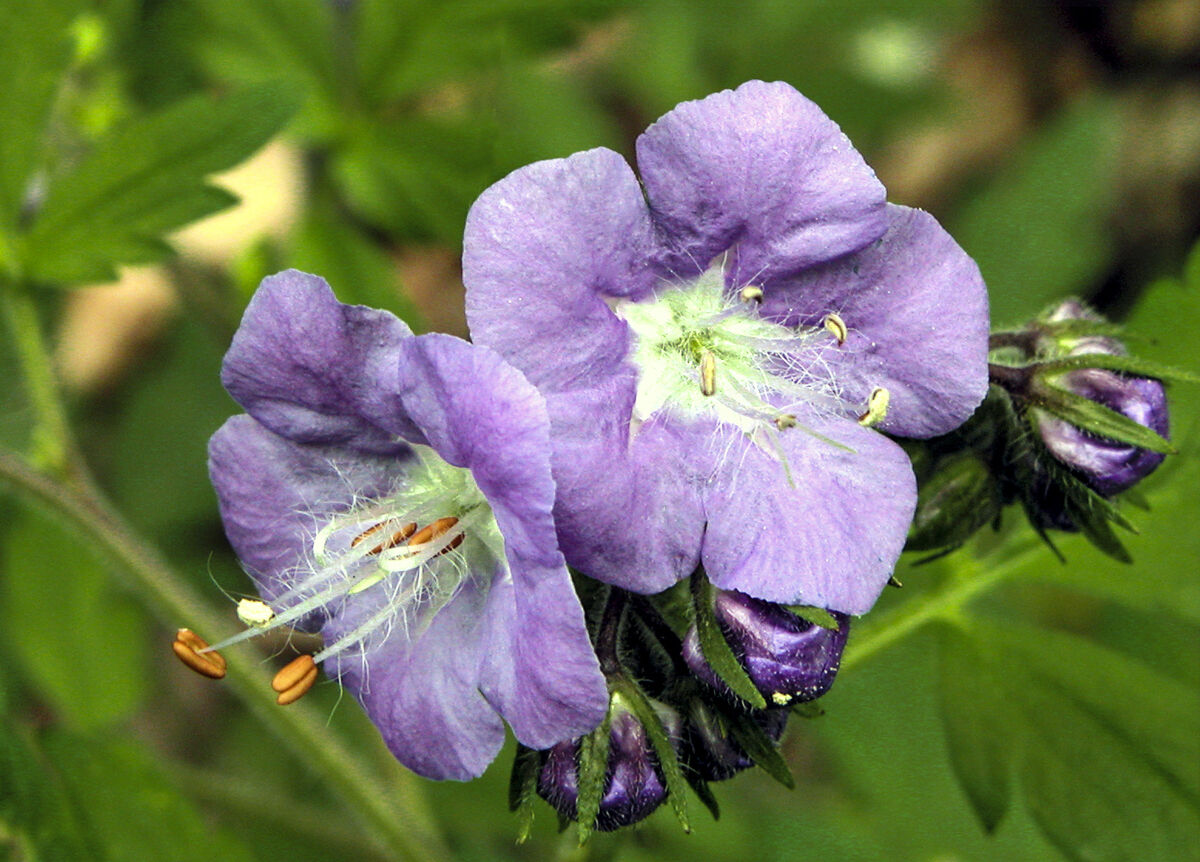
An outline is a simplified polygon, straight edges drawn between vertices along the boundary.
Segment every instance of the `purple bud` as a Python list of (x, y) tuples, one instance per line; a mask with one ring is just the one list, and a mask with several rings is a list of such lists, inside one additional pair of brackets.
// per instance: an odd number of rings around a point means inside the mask
[[(721, 711), (698, 698), (693, 698), (689, 705), (689, 711), (685, 725), (683, 760), (702, 780), (719, 781), (728, 779), (739, 772), (754, 766), (754, 762), (730, 735), (726, 720)], [(753, 719), (769, 738), (778, 743), (787, 725), (790, 710), (782, 708), (757, 711), (753, 714)]]
[[(651, 814), (667, 797), (668, 789), (651, 742), (641, 722), (614, 698), (611, 716), (608, 761), (603, 792), (595, 826), (598, 831), (611, 831), (640, 821)], [(537, 785), (538, 794), (562, 815), (572, 820), (577, 819), (579, 738), (557, 744), (546, 752)], [(654, 704), (670, 740), (676, 745), (682, 734), (682, 721), (677, 713), (660, 704)]]
[[(1095, 435), (1053, 415), (1038, 415), (1037, 425), (1042, 441), (1057, 460), (1076, 471), (1086, 483), (1103, 496), (1111, 496), (1132, 486), (1154, 470), (1165, 459), (1163, 454)], [(1168, 416), (1165, 389), (1160, 381), (1148, 378), (1125, 376), (1109, 370), (1091, 368), (1067, 372), (1056, 381), (1057, 386), (1109, 408), (1153, 430), (1165, 438), (1168, 433)]]
[[(714, 612), (719, 626), (733, 652), (752, 681), (769, 704), (781, 706), (816, 699), (828, 691), (836, 676), (849, 628), (849, 617), (837, 612), (830, 612), (838, 624), (836, 629), (828, 629), (801, 618), (784, 607), (734, 591), (715, 590)], [(732, 693), (704, 659), (694, 625), (684, 640), (683, 657), (696, 677), (732, 697)]]

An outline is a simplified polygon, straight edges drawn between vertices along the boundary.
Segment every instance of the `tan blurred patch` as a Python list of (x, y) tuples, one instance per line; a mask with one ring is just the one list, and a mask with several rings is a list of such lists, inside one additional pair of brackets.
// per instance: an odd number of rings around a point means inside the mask
[(116, 283), (81, 288), (72, 292), (67, 300), (59, 327), (55, 358), (64, 384), (70, 389), (81, 392), (96, 392), (111, 388), (123, 375), (132, 361), (156, 339), (177, 305), (175, 293), (164, 270), (159, 267), (125, 268)]
[(464, 338), (468, 335), (464, 306), (465, 290), (462, 281), (461, 263), (457, 252), (448, 248), (437, 246), (402, 248), (396, 255), (396, 266), (405, 291), (419, 311), (430, 330), (450, 333)]
[(286, 143), (276, 141), (269, 144), (256, 155), (236, 168), (212, 178), (213, 183), (237, 195), (241, 202), (229, 209), (193, 224), (173, 235), (172, 241), (182, 253), (216, 266), (225, 265), (254, 241), (264, 237), (282, 238), (292, 230), (300, 215), (304, 197), (303, 165), (299, 151)]

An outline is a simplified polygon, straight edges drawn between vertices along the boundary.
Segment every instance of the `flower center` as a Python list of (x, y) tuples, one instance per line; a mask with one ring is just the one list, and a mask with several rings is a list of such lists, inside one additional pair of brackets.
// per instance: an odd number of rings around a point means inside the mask
[[(440, 609), (450, 602), (474, 572), (493, 573), (496, 563), (505, 559), (503, 540), (491, 508), (468, 470), (450, 465), (428, 447), (413, 445), (417, 461), (404, 477), (403, 485), (393, 494), (379, 499), (358, 501), (345, 511), (325, 518), (312, 537), (306, 563), (295, 572), (292, 586), (270, 603), (243, 599), (238, 613), (248, 630), (205, 650), (214, 651), (282, 625), (289, 625), (319, 609), (334, 618), (352, 602), (363, 604), (350, 615), (356, 623), (310, 658), (314, 664), (343, 652), (366, 654), (400, 629), (408, 638), (427, 626)], [(297, 677), (310, 685), (315, 676), (305, 672)]]
[(669, 410), (686, 417), (709, 416), (754, 435), (765, 429), (770, 433), (797, 426), (796, 409), (802, 405), (844, 414), (847, 410), (829, 373), (822, 367), (819, 347), (832, 337), (845, 341), (838, 333), (836, 315), (823, 329), (785, 326), (759, 316), (763, 290), (751, 284), (733, 292), (726, 290), (723, 266), (719, 259), (691, 284), (662, 290), (648, 301), (615, 303), (614, 312), (628, 323), (636, 338), (630, 358), (640, 373), (633, 415), (634, 431), (658, 411)]

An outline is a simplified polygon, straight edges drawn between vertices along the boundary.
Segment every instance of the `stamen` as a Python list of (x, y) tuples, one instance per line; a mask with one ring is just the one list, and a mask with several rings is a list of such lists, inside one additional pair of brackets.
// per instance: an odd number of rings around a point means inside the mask
[(701, 391), (704, 396), (713, 396), (716, 392), (716, 358), (712, 351), (707, 350), (701, 355), (700, 364), (700, 375)]
[[(432, 542), (446, 533), (458, 524), (458, 519), (454, 517), (444, 517), (438, 519), (415, 534), (406, 542), (410, 546), (417, 546)], [(446, 553), (458, 547), (463, 542), (464, 533), (459, 533), (450, 540), (443, 549), (438, 551), (437, 555)]]
[(273, 609), (261, 600), (241, 599), (237, 607), (237, 615), (240, 621), (245, 625), (252, 628), (261, 628), (267, 626), (275, 616)]
[(226, 661), (219, 653), (210, 649), (209, 644), (189, 629), (180, 628), (173, 644), (173, 652), (181, 661), (195, 672), (212, 679), (222, 679), (226, 673)]
[[(388, 549), (396, 547), (410, 537), (417, 529), (416, 522), (403, 525), (384, 540), (379, 542), (366, 551), (366, 555), (377, 555)], [(356, 548), (365, 541), (376, 536), (389, 526), (389, 522), (382, 522), (373, 526), (355, 537), (351, 542), (351, 547)]]
[(867, 411), (858, 416), (858, 422), (865, 427), (871, 427), (886, 419), (890, 398), (890, 393), (886, 388), (878, 387), (871, 392), (868, 401)]
[(777, 429), (781, 431), (789, 429), (798, 426), (797, 417), (793, 414), (780, 414), (773, 420)]
[(762, 304), (764, 295), (763, 290), (759, 287), (751, 285), (744, 286), (739, 294), (740, 300), (745, 303), (753, 302)]
[(834, 335), (837, 340), (838, 346), (843, 346), (848, 337), (848, 329), (843, 319), (837, 313), (830, 313), (824, 317), (822, 323), (823, 327)]
[(277, 704), (283, 706), (295, 702), (310, 690), (315, 682), (319, 671), (311, 655), (301, 655), (287, 664), (274, 677), (271, 684), (273, 689), (278, 693)]

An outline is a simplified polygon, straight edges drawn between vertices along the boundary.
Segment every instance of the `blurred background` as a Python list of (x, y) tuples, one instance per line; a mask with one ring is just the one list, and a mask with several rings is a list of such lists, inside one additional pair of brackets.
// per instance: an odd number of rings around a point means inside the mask
[[(206, 439), (237, 408), (219, 386), (218, 366), (246, 301), (262, 276), (292, 265), (325, 276), (342, 300), (388, 308), (421, 329), (465, 334), (459, 261), (468, 206), (485, 187), (524, 163), (604, 145), (631, 157), (636, 135), (671, 106), (754, 78), (787, 80), (837, 121), (881, 177), (892, 201), (931, 210), (979, 262), (990, 289), (994, 324), (1019, 324), (1059, 296), (1079, 294), (1130, 326), (1141, 353), (1196, 370), (1200, 265), (1184, 266), (1200, 231), (1200, 10), (1197, 0), (1074, 2), (978, 0), (372, 0), (98, 0), (77, 5), (62, 27), (70, 55), (58, 82), (40, 164), (53, 175), (122, 127), (190, 97), (268, 83), (288, 106), (282, 130), (245, 162), (215, 179), (241, 203), (171, 234), (168, 246), (112, 255), (117, 280), (92, 286), (66, 275), (35, 304), (81, 452), (97, 482), (141, 542), (227, 618), (249, 585), (225, 543), (205, 467)], [(0, 716), (0, 858), (47, 859), (377, 860), (386, 858), (321, 774), (287, 748), (229, 687), (193, 676), (169, 654), (174, 628), (195, 621), (170, 618), (72, 527), (0, 488)], [(418, 781), (393, 764), (355, 704), (325, 682), (300, 706), (359, 755), (422, 825), (429, 859), (1026, 860), (1136, 858), (1113, 846), (1079, 848), (1089, 824), (1046, 823), (1046, 805), (1015, 801), (992, 835), (986, 835), (953, 773), (940, 718), (946, 672), (936, 631), (920, 628), (846, 669), (815, 721), (794, 720), (784, 748), (798, 785), (788, 791), (756, 771), (715, 787), (723, 809), (716, 823), (691, 799), (692, 836), (684, 835), (666, 807), (635, 831), (596, 837), (582, 853), (542, 805), (530, 841), (518, 847), (506, 800), (510, 747), (482, 780), (465, 785)], [(1032, 622), (1120, 654), (1128, 664), (1096, 665), (1101, 675), (1137, 666), (1172, 692), (1200, 686), (1200, 585), (1194, 492), (1196, 387), (1174, 389), (1173, 437), (1185, 450), (1144, 485), (1151, 511), (1132, 514), (1143, 533), (1127, 542), (1136, 562), (1126, 567), (1066, 539), (1067, 565), (1036, 549), (1020, 559), (1026, 575), (981, 600), (990, 620)], [(7, 330), (0, 341), (0, 447), (28, 453), (38, 412), (24, 384), (18, 348)], [(902, 590), (891, 590), (872, 617), (914, 601), (958, 571), (953, 559), (929, 566), (901, 565)], [(1021, 538), (1016, 517), (1002, 538), (959, 553), (987, 569)], [(1068, 771), (1062, 799), (1098, 793), (1114, 811), (1125, 807), (1121, 794)], [(260, 660), (265, 688), (282, 642), (236, 647)], [(1149, 732), (1170, 720), (1146, 713)], [(1120, 689), (1122, 675), (1093, 683)]]

